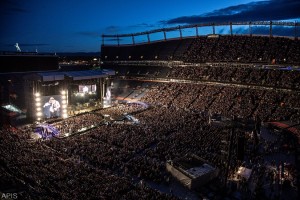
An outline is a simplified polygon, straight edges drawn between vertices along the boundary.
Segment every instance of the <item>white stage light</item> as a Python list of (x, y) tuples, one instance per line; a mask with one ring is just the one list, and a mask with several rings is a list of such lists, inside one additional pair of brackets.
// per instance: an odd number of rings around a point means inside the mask
[(41, 102), (36, 102), (35, 106), (36, 104), (36, 107), (40, 107), (41, 106)]

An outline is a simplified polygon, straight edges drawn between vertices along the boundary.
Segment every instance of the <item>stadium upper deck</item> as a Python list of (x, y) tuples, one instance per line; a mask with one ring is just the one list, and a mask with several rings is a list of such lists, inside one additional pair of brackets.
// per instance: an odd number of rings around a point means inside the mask
[[(124, 61), (137, 60), (141, 61), (146, 60), (181, 60), (187, 62), (194, 62), (198, 63), (207, 62), (230, 62), (253, 63), (266, 63), (270, 64), (275, 63), (296, 65), (300, 63), (300, 43), (298, 39), (298, 35), (299, 23), (285, 22), (249, 22), (237, 24), (230, 23), (222, 24), (210, 24), (194, 25), (155, 30), (147, 32), (121, 35), (102, 35), (103, 43), (101, 47), (101, 57), (102, 61)], [(279, 26), (288, 26), (293, 33), (293, 37), (281, 37), (275, 36), (273, 29), (274, 25)], [(259, 36), (251, 30), (255, 27), (253, 26), (269, 26), (269, 34), (264, 36)], [(247, 35), (238, 35), (233, 32), (233, 25), (238, 26), (249, 26), (249, 30)], [(229, 35), (222, 35), (216, 34), (215, 26), (225, 26), (229, 26)], [(182, 32), (183, 28), (195, 28), (196, 35), (188, 37), (183, 37)], [(212, 27), (212, 34), (204, 35), (199, 35), (198, 27)], [(150, 35), (159, 32), (165, 33), (163, 39), (158, 41), (150, 41)], [(166, 38), (166, 32), (179, 30), (179, 38)], [(148, 40), (144, 43), (135, 43), (135, 37), (146, 35)], [(110, 45), (104, 44), (105, 38), (112, 38), (117, 40), (117, 45)], [(120, 38), (125, 38), (132, 37), (132, 43), (125, 45), (120, 44)]]

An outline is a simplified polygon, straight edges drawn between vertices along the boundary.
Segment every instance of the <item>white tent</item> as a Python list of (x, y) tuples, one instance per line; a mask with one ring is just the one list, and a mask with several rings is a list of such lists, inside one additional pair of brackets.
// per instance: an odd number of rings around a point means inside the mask
[(252, 172), (252, 170), (245, 167), (241, 167), (243, 166), (239, 167), (238, 171), (237, 172), (238, 177), (241, 177), (246, 179), (247, 181), (250, 177)]

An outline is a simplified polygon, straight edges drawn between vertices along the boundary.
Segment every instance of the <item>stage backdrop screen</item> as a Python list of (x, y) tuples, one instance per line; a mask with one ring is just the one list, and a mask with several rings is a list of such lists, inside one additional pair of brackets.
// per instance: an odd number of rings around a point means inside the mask
[(96, 85), (95, 84), (93, 85), (79, 85), (79, 93), (88, 93), (92, 92), (92, 93), (96, 92)]
[(51, 96), (42, 96), (41, 98), (41, 102), (43, 114), (43, 118), (54, 118), (61, 117), (62, 111), (61, 105), (62, 103), (62, 96), (60, 95), (53, 95)]

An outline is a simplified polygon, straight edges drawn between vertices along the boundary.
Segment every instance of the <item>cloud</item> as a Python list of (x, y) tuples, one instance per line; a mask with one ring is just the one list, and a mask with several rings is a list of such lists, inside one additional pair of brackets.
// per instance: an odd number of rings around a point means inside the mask
[(24, 9), (22, 5), (21, 3), (20, 5), (20, 1), (14, 0), (1, 0), (0, 6), (1, 4), (0, 9), (1, 15), (11, 15), (21, 13), (27, 13), (30, 11), (25, 9)]
[(78, 32), (76, 33), (83, 36), (94, 37), (92, 38), (97, 38), (101, 37), (101, 34), (97, 32), (89, 31), (83, 31), (82, 32)]
[(259, 5), (261, 6), (263, 5), (267, 5), (269, 1), (262, 1), (260, 2), (251, 2), (247, 4), (241, 4), (224, 8), (203, 14), (203, 16), (208, 17), (218, 16), (231, 15), (237, 14), (242, 12), (246, 12), (250, 10)]
[(139, 23), (141, 24), (131, 25), (127, 27), (130, 28), (150, 28), (157, 27), (155, 25), (151, 24), (143, 23)]
[(105, 34), (123, 34), (135, 32), (140, 32), (142, 30), (146, 30), (150, 28), (152, 28), (152, 29), (157, 27), (157, 25), (145, 23), (139, 23), (141, 24), (137, 24), (125, 26), (109, 26), (104, 29)]
[(246, 4), (242, 4), (228, 7), (199, 15), (187, 16), (183, 16), (163, 21), (160, 22), (165, 25), (184, 24), (191, 24), (213, 22), (230, 22), (253, 21), (261, 21), (278, 20), (282, 20), (295, 19), (300, 18), (300, 0), (271, 0), (269, 1), (265, 1), (253, 2)]
[(112, 26), (114, 25), (110, 26), (109, 26), (105, 28), (105, 32), (108, 33), (116, 33), (120, 31), (121, 27), (117, 26)]

